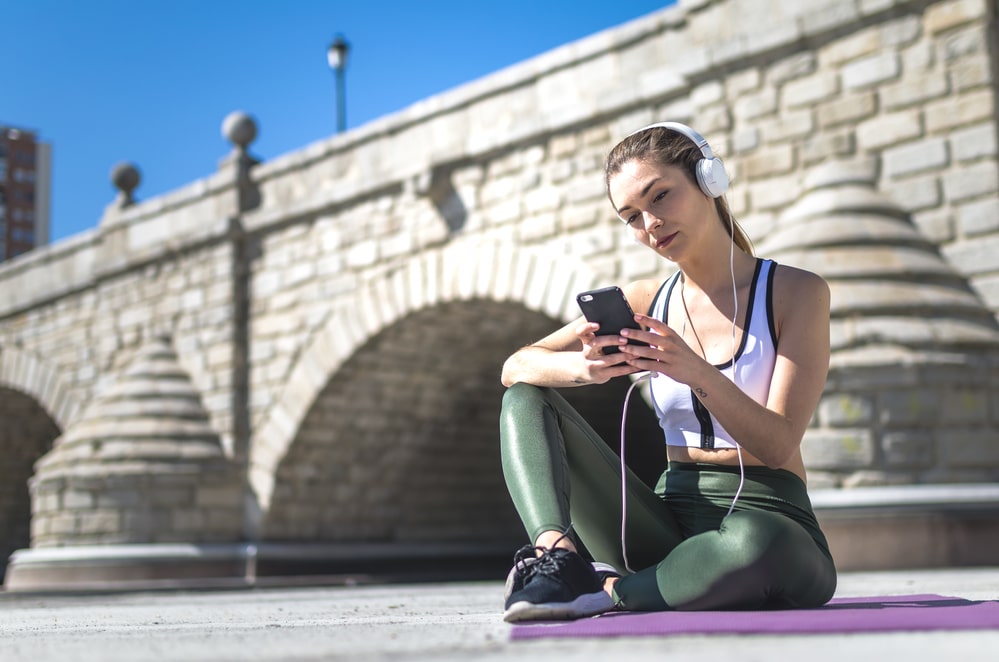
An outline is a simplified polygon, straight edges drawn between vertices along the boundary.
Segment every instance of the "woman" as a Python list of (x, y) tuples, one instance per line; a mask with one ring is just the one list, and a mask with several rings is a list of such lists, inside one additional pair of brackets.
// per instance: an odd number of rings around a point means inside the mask
[[(606, 161), (605, 180), (610, 203), (636, 240), (680, 268), (671, 278), (634, 282), (622, 288), (643, 330), (621, 330), (619, 335), (595, 335), (598, 327), (582, 318), (515, 352), (503, 365), (502, 381), (507, 388), (501, 415), (501, 445), (504, 475), (512, 498), (533, 543), (518, 552), (507, 582), (506, 621), (576, 618), (614, 609), (637, 610), (757, 609), (820, 606), (833, 596), (837, 572), (807, 495), (800, 443), (825, 385), (829, 358), (829, 289), (816, 274), (754, 258), (750, 243), (732, 217), (723, 196), (729, 182), (722, 165), (699, 134), (683, 124), (666, 122), (639, 129), (614, 147)], [(581, 386), (646, 372), (651, 376), (651, 395), (666, 438), (667, 467), (654, 492), (628, 471), (623, 509), (619, 458), (553, 388)], [(597, 561), (591, 564), (579, 554), (578, 543)], [(603, 353), (611, 344), (621, 351)]]

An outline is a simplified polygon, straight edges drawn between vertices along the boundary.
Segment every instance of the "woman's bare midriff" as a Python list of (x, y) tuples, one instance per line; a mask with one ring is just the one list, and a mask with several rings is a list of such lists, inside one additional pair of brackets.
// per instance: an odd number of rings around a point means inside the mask
[[(667, 457), (670, 462), (703, 463), (731, 466), (739, 466), (740, 462), (737, 449), (714, 449), (708, 450), (699, 448), (675, 446), (667, 446)], [(806, 480), (805, 469), (799, 453), (788, 463), (780, 468), (791, 472), (799, 476), (802, 480)], [(765, 466), (762, 462), (743, 449), (742, 454), (742, 464), (746, 466)]]

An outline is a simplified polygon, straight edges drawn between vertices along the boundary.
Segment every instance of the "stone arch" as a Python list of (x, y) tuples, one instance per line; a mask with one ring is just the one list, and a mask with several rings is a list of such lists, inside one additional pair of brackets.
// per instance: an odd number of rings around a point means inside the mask
[(14, 550), (29, 547), (32, 515), (29, 481), (34, 474), (35, 463), (51, 449), (55, 440), (75, 411), (72, 398), (68, 397), (56, 371), (46, 363), (17, 348), (4, 348), (0, 353), (0, 429), (0, 455), (5, 459), (0, 464), (0, 580), (4, 576), (8, 558)]
[(77, 398), (73, 396), (57, 369), (52, 365), (28, 352), (15, 347), (2, 347), (0, 351), (0, 388), (9, 388), (23, 393), (34, 399), (48, 414), (60, 428), (65, 429), (78, 415), (81, 408)]
[(298, 542), (393, 542), (412, 543), (468, 540), (480, 542), (514, 537), (519, 528), (502, 485), (496, 434), (496, 415), (502, 390), (498, 377), (499, 361), (516, 347), (505, 330), (475, 321), (513, 319), (531, 335), (544, 335), (554, 324), (545, 314), (519, 312), (515, 304), (476, 299), (438, 303), (412, 312), (373, 336), (342, 364), (312, 402), (291, 445), (275, 470), (275, 483), (263, 530), (263, 539)]
[[(497, 423), (503, 389), (499, 381), (500, 362), (528, 338), (540, 338), (563, 322), (515, 303), (475, 299), (442, 303), (415, 311), (378, 333), (345, 361), (311, 404), (287, 453), (275, 471), (275, 485), (262, 530), (263, 540), (289, 542), (360, 543), (470, 543), (511, 547), (523, 542), (523, 532), (504, 487), (499, 452)], [(622, 404), (629, 382), (618, 380), (605, 385), (562, 391), (615, 448)], [(646, 445), (659, 438), (658, 453), (663, 458), (661, 437), (650, 409), (644, 430), (638, 425), (641, 407), (636, 400), (630, 411), (629, 463), (643, 470), (654, 466), (647, 457), (633, 461)], [(406, 340), (420, 338), (416, 348)], [(644, 476), (651, 484), (659, 475)]]
[[(563, 266), (535, 255), (526, 271), (532, 283), (537, 279), (545, 288), (534, 294), (535, 307), (522, 303), (528, 288), (518, 287), (505, 296), (496, 295), (496, 281), (479, 291), (467, 287), (457, 296), (430, 287), (439, 295), (421, 299), (407, 312), (385, 317), (391, 320), (354, 345), (309, 401), (292, 438), (272, 472), (271, 492), (264, 505), (261, 535), (264, 540), (299, 543), (461, 543), (508, 547), (523, 542), (523, 531), (504, 487), (499, 458), (497, 418), (503, 389), (498, 377), (502, 360), (527, 340), (541, 337), (577, 314), (573, 293), (594, 284), (563, 276), (573, 265)], [(617, 444), (621, 408), (628, 381), (619, 380), (602, 386), (563, 391), (614, 448)], [(648, 483), (659, 477), (655, 460), (641, 454), (648, 443), (664, 462), (660, 434), (650, 410), (643, 419), (636, 397), (629, 416), (628, 464), (639, 468)], [(473, 276), (480, 261), (468, 254), (466, 276)]]
[(480, 299), (496, 302), (513, 302), (555, 320), (566, 321), (577, 314), (573, 293), (597, 286), (598, 276), (579, 261), (509, 245), (484, 245), (472, 242), (455, 241), (442, 249), (425, 253), (397, 269), (367, 283), (352, 296), (337, 302), (327, 323), (304, 349), (291, 371), (286, 388), (255, 435), (250, 457), (250, 481), (264, 513), (268, 510), (274, 488), (275, 472), (287, 452), (312, 404), (331, 378), (358, 349), (381, 332), (407, 315), (436, 305)]

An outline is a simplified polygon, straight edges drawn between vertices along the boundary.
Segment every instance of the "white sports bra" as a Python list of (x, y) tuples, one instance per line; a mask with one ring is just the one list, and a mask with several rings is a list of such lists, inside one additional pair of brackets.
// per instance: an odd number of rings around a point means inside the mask
[[(773, 319), (772, 292), (776, 262), (758, 259), (753, 277), (746, 317), (747, 322), (736, 355), (736, 374), (733, 381), (759, 404), (766, 405), (776, 359), (777, 337)], [(688, 387), (663, 374), (656, 374), (651, 381), (651, 391), (654, 407), (664, 433), (666, 445), (705, 448), (736, 448), (735, 440), (717, 421)], [(651, 315), (667, 324), (669, 298), (680, 277), (679, 271), (662, 285), (652, 305)], [(715, 367), (732, 377), (732, 360)]]

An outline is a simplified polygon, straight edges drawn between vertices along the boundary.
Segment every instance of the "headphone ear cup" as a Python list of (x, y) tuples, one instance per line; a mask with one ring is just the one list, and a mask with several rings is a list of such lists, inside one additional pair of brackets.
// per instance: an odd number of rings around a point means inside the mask
[(700, 160), (697, 165), (697, 178), (699, 186), (704, 193), (710, 197), (717, 198), (724, 194), (728, 190), (729, 179), (723, 164), (718, 158), (705, 159)]

